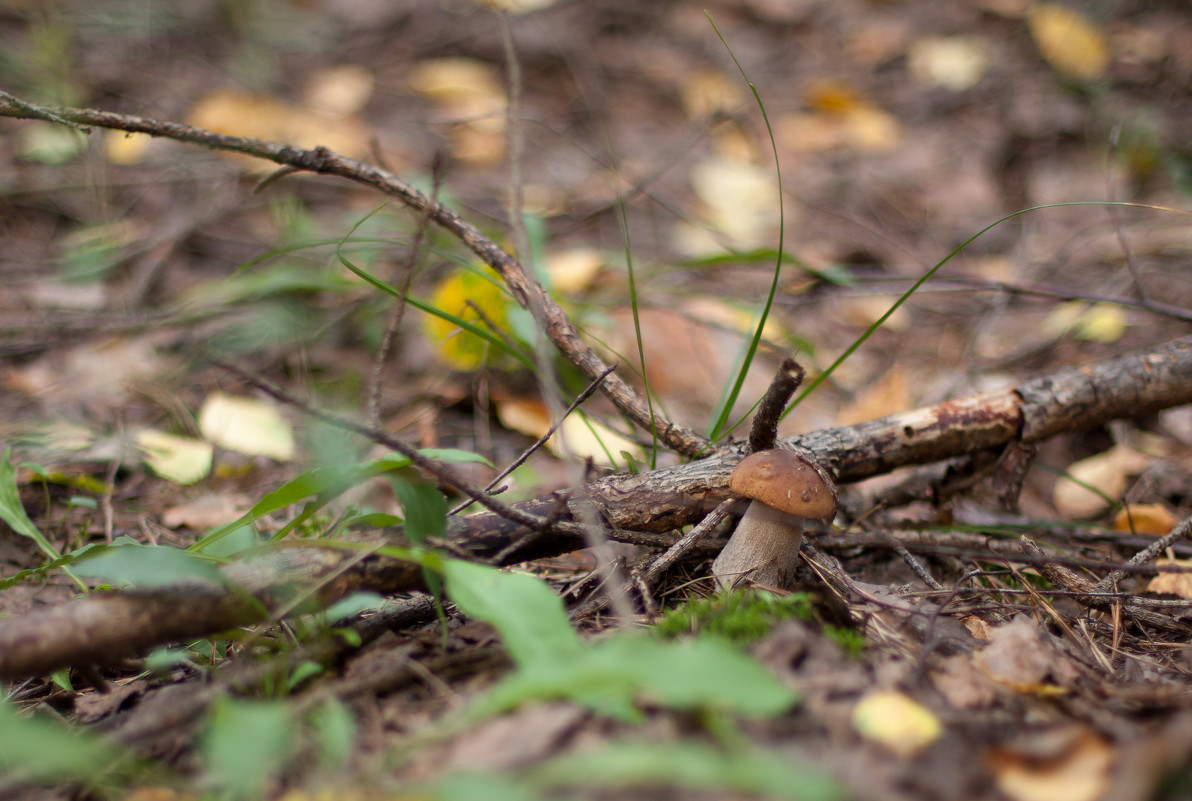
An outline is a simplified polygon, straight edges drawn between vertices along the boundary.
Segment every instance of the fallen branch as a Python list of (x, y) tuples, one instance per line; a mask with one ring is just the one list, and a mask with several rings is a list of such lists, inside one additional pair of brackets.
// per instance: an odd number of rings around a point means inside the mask
[[(1061, 432), (1087, 428), (1192, 402), (1192, 336), (1157, 347), (1079, 368), (1067, 368), (1010, 389), (964, 398), (851, 426), (827, 429), (786, 440), (786, 445), (810, 450), (846, 484), (913, 464), (924, 464), (1021, 442), (1033, 443)], [(229, 576), (257, 600), (213, 586), (108, 593), (19, 618), (0, 620), (0, 680), (37, 675), (65, 666), (112, 662), (156, 644), (210, 635), (266, 619), (267, 610), (283, 602), (288, 586), (315, 586), (334, 575), (314, 599), (321, 604), (363, 588), (391, 593), (422, 588), (422, 570), (413, 565), (371, 555), (345, 572), (337, 572), (358, 554), (308, 545), (290, 547), (228, 567)], [(742, 445), (733, 445), (695, 462), (646, 474), (608, 476), (571, 495), (554, 494), (513, 505), (524, 514), (565, 523), (579, 519), (586, 502), (607, 521), (612, 538), (661, 548), (673, 544), (675, 537), (660, 535), (700, 520), (728, 496), (728, 474), (744, 453)], [(501, 554), (500, 564), (511, 564), (582, 548), (582, 537), (572, 528), (536, 532), (491, 512), (449, 520), (447, 547), (461, 555), (486, 562)], [(396, 539), (401, 533), (397, 528), (383, 533)]]
[[(171, 122), (91, 109), (41, 107), (0, 91), (0, 116), (40, 120), (72, 126), (94, 126), (161, 137), (223, 151), (235, 152), (275, 162), (293, 170), (338, 176), (373, 187), (401, 202), (454, 235), (502, 277), (517, 302), (530, 312), (538, 326), (563, 355), (593, 380), (608, 370), (608, 365), (580, 337), (564, 311), (535, 278), (528, 274), (517, 260), (461, 216), (388, 171), (319, 147), (312, 150), (217, 133)], [(673, 450), (689, 457), (705, 454), (710, 446), (706, 438), (653, 412), (637, 392), (614, 373), (606, 373), (601, 383), (601, 391), (628, 417), (648, 433), (656, 432), (660, 440)]]

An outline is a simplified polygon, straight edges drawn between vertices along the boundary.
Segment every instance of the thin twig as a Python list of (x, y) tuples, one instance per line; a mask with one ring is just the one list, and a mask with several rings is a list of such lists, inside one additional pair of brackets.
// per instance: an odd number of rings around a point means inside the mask
[[(424, 212), (438, 225), (451, 233), (502, 276), (516, 301), (531, 313), (537, 325), (568, 360), (593, 379), (608, 367), (601, 357), (584, 342), (561, 307), (513, 256), (452, 210), (390, 172), (358, 160), (347, 158), (322, 146), (309, 150), (286, 145), (221, 134), (176, 123), (90, 109), (40, 107), (0, 92), (0, 116), (89, 125), (165, 137), (214, 149), (236, 152), (315, 173), (339, 176), (374, 188), (396, 198), (416, 212)], [(606, 374), (600, 388), (625, 415), (646, 432), (655, 430), (666, 445), (686, 457), (706, 454), (711, 446), (707, 438), (652, 411), (639, 394), (615, 374)]]
[[(1125, 566), (1130, 568), (1137, 567), (1150, 562), (1178, 541), (1186, 538), (1192, 531), (1192, 516), (1184, 520), (1176, 526), (1166, 535), (1156, 540), (1151, 544), (1137, 553), (1126, 562)], [(1093, 592), (1109, 592), (1114, 584), (1126, 576), (1128, 572), (1121, 569), (1115, 569), (1100, 580), (1091, 588)]]
[[(615, 363), (607, 368), (604, 374), (600, 375), (588, 385), (564, 412), (560, 419), (556, 422), (534, 443), (524, 451), (512, 462), (493, 478), (484, 488), (484, 492), (490, 492), (505, 478), (524, 463), (532, 454), (543, 446), (558, 429), (566, 418), (596, 391), (604, 377), (619, 366)], [(469, 498), (450, 511), (448, 515), (456, 515), (474, 503), (474, 499)]]
[(786, 405), (802, 383), (806, 372), (794, 359), (787, 357), (781, 364), (760, 402), (754, 417), (750, 435), (750, 450), (755, 452), (773, 449), (777, 440), (778, 425)]
[(546, 519), (523, 511), (497, 500), (469, 482), (447, 465), (423, 455), (416, 448), (384, 431), (357, 422), (349, 418), (311, 406), (268, 382), (254, 376), (229, 363), (213, 360), (213, 364), (227, 370), (241, 380), (281, 402), (315, 418), (349, 431), (359, 434), (394, 450), (411, 461), (413, 465), (429, 473), (443, 483), (454, 487), (501, 517), (536, 531), (544, 531), (554, 529), (565, 529), (575, 533), (569, 525), (564, 523), (553, 523)]
[[(391, 311), (390, 320), (378, 346), (374, 360), (367, 419), (374, 428), (380, 428), (380, 403), (383, 380), (384, 365), (397, 333), (401, 325), (407, 305), (406, 300), (417, 266), (418, 259), (430, 220), (429, 213), (424, 211), (419, 217), (414, 237), (410, 245), (405, 262), (401, 283)], [(436, 153), (432, 165), (432, 181), (431, 200), (437, 201), (442, 180), (442, 172), (443, 161), (441, 153)]]

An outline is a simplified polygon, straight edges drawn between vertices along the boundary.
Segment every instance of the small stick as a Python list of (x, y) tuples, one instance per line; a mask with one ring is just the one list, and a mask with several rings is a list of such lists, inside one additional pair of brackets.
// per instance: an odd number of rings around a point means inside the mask
[[(1192, 516), (1180, 523), (1167, 534), (1137, 553), (1124, 564), (1128, 567), (1135, 567), (1148, 563), (1176, 542), (1187, 537), (1192, 530)], [(1091, 588), (1091, 592), (1110, 592), (1115, 583), (1127, 575), (1126, 571), (1116, 568), (1100, 580)]]
[[(561, 418), (548, 429), (541, 437), (491, 480), (484, 488), (485, 492), (493, 491), (496, 485), (522, 464), (556, 432), (566, 418), (595, 392), (603, 380), (618, 367), (620, 363), (614, 363), (597, 376), (564, 412)], [(467, 508), (475, 502), (475, 498), (469, 498), (450, 511), (448, 515), (455, 515)]]
[(771, 383), (761, 400), (753, 420), (749, 442), (749, 451), (754, 452), (772, 449), (776, 445), (778, 424), (785, 407), (804, 379), (805, 371), (793, 358), (788, 357), (782, 362)]

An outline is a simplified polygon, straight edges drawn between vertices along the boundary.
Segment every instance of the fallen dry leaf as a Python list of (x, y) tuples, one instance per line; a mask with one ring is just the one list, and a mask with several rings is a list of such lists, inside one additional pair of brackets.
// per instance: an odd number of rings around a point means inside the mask
[(928, 36), (913, 42), (907, 53), (907, 68), (912, 79), (925, 86), (939, 86), (954, 91), (964, 91), (977, 85), (987, 72), (991, 59), (988, 48), (983, 40), (974, 36), (956, 36), (946, 37)]
[(1118, 445), (1104, 452), (1074, 463), (1067, 469), (1068, 477), (1058, 479), (1053, 491), (1053, 501), (1058, 511), (1066, 517), (1076, 518), (1093, 516), (1105, 510), (1110, 503), (1120, 498), (1125, 488), (1128, 477), (1142, 470), (1149, 463), (1149, 457), (1135, 449)]
[(927, 708), (901, 692), (885, 690), (870, 692), (856, 704), (852, 716), (853, 727), (864, 737), (880, 743), (894, 753), (903, 758), (910, 758), (937, 740), (944, 729), (938, 718)]
[(1042, 56), (1054, 70), (1065, 77), (1077, 80), (1094, 80), (1103, 77), (1108, 67), (1111, 55), (1108, 41), (1102, 29), (1078, 12), (1066, 6), (1052, 3), (1037, 3), (1030, 6), (1026, 15), (1029, 29)]
[[(1170, 594), (1187, 599), (1192, 599), (1192, 574), (1184, 572), (1165, 572), (1157, 575), (1150, 580), (1146, 587), (1146, 591), (1161, 594)], [(1154, 564), (1161, 567), (1165, 566), (1186, 569), (1192, 568), (1192, 560), (1156, 559)]]
[(1128, 504), (1118, 511), (1114, 519), (1113, 528), (1118, 531), (1151, 534), (1158, 536), (1166, 535), (1175, 526), (1177, 519), (1166, 507), (1160, 504)]
[(295, 448), (292, 428), (282, 417), (275, 406), (253, 398), (237, 397), (218, 392), (209, 395), (200, 410), (198, 422), (200, 430), (207, 439), (225, 449), (248, 455), (266, 456), (277, 461), (287, 461), (293, 458)]
[(1018, 692), (1035, 695), (1055, 695), (1067, 692), (1063, 685), (1075, 679), (1075, 670), (1060, 651), (1044, 639), (1037, 624), (1025, 617), (1019, 617), (1009, 622), (993, 628), (990, 633), (990, 642), (974, 655), (974, 661), (991, 679)]
[(1085, 729), (1070, 728), (1056, 734), (1062, 740), (1054, 750), (1049, 743), (1043, 743), (1043, 753), (1034, 753), (1027, 743), (1019, 743), (1014, 750), (998, 749), (992, 752), (989, 759), (998, 789), (1013, 801), (1093, 801), (1106, 797), (1115, 760), (1113, 748), (1100, 735)]

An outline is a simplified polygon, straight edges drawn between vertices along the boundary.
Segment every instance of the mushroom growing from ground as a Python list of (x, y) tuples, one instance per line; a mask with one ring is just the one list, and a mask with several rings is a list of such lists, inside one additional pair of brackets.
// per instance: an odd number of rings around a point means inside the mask
[(747, 510), (727, 544), (713, 563), (713, 573), (721, 587), (731, 587), (742, 580), (783, 589), (789, 588), (793, 583), (805, 519), (831, 520), (836, 514), (837, 491), (826, 470), (811, 460), (789, 450), (773, 449), (753, 453), (739, 463), (730, 477), (730, 489), (738, 495), (751, 499)]

